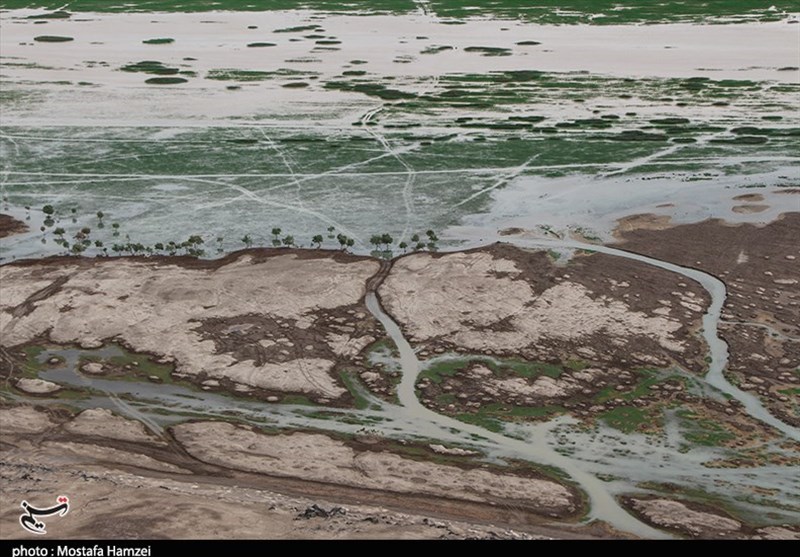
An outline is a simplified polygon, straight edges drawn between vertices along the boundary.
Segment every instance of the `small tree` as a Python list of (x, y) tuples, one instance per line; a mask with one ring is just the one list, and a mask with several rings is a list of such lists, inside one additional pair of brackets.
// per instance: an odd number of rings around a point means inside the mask
[(420, 241), (420, 237), (419, 234), (414, 233), (416, 234), (412, 235), (411, 240), (412, 243), (417, 243)]
[(282, 231), (281, 228), (277, 227), (273, 228), (272, 228), (271, 232), (274, 237), (275, 240), (279, 239), (279, 235), (280, 236)]
[(312, 244), (316, 244), (317, 249), (320, 249), (323, 241), (324, 240), (322, 235), (314, 235), (312, 239)]
[(282, 242), (284, 246), (291, 247), (295, 245), (295, 241), (293, 236), (292, 235), (288, 235), (283, 238)]
[(369, 240), (371, 244), (375, 246), (375, 250), (377, 251), (379, 247), (382, 242), (382, 239), (380, 235), (372, 235)]
[(328, 234), (328, 238), (332, 239), (334, 236), (335, 227), (334, 226), (330, 226), (327, 228)]
[(394, 240), (392, 236), (387, 233), (385, 233), (380, 236), (380, 243), (385, 246), (384, 247), (385, 250), (388, 250), (390, 245), (393, 244)]
[(398, 245), (399, 248), (405, 253), (408, 247), (408, 245), (405, 241), (401, 241)]
[(253, 244), (253, 240), (252, 239), (249, 235), (245, 235), (241, 238), (241, 242), (245, 245), (246, 248), (250, 248)]
[(45, 215), (52, 216), (55, 212), (55, 208), (51, 205), (44, 205), (42, 209), (42, 211)]

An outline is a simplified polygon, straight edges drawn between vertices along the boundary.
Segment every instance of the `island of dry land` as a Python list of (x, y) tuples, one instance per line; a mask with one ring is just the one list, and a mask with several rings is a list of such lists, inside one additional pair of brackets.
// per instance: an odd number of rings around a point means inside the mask
[[(517, 248), (511, 241), (459, 252), (408, 254), (389, 261), (325, 250), (247, 249), (211, 261), (182, 257), (59, 257), (11, 262), (0, 266), (0, 317), (3, 390), (0, 471), (8, 501), (33, 492), (71, 491), (78, 518), (54, 527), (60, 536), (157, 537), (611, 537), (628, 535), (599, 520), (585, 522), (591, 503), (581, 484), (559, 470), (514, 458), (486, 458), (479, 438), (469, 447), (380, 428), (400, 399), (404, 373), (397, 347), (366, 304), (373, 294), (416, 352), (420, 369), (412, 387), (425, 409), (494, 432), (540, 424), (562, 416), (586, 431), (602, 427), (637, 436), (666, 436), (673, 419), (684, 425), (686, 446), (713, 449), (701, 464), (709, 469), (772, 467), (790, 470), (800, 464), (800, 445), (751, 415), (735, 397), (713, 396), (701, 387), (709, 365), (703, 318), (712, 300), (704, 287), (684, 276), (640, 261), (578, 248), (567, 259), (549, 251)], [(771, 414), (790, 426), (800, 425), (800, 295), (798, 270), (800, 213), (787, 213), (767, 225), (733, 225), (717, 220), (675, 226), (641, 215), (620, 224), (617, 248), (704, 271), (724, 281), (727, 289), (719, 332), (730, 348), (726, 379), (758, 397)], [(798, 525), (760, 521), (685, 487), (654, 482), (614, 494), (619, 504), (644, 523), (678, 535), (694, 537), (798, 538)], [(156, 405), (133, 388), (205, 402), (209, 407)], [(0, 534), (15, 537), (18, 508), (3, 506)], [(274, 409), (276, 418), (255, 422), (237, 414), (237, 407)], [(316, 427), (295, 414), (345, 426)], [(16, 229), (12, 220), (1, 219), (3, 233)], [(229, 412), (210, 408), (229, 400)]]

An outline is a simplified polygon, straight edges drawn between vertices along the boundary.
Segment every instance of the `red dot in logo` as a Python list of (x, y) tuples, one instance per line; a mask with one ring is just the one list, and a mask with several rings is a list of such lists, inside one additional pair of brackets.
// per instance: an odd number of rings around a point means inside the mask
[(60, 503), (66, 503), (68, 502), (68, 498), (65, 496), (61, 496), (56, 500)]

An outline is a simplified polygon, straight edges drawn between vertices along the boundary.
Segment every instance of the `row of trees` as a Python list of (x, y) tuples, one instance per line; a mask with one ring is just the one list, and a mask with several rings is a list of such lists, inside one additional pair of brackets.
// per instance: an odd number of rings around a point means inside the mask
[[(127, 254), (134, 255), (184, 255), (201, 257), (206, 254), (206, 241), (199, 235), (192, 235), (182, 242), (169, 241), (155, 243), (151, 246), (132, 241), (126, 233), (124, 242), (116, 239), (120, 237), (120, 224), (115, 222), (111, 224), (113, 241), (110, 245), (110, 251), (117, 255)], [(91, 239), (92, 229), (87, 226), (83, 226), (70, 236), (64, 226), (56, 226), (52, 231), (55, 243), (71, 253), (78, 255), (93, 247), (102, 255), (109, 255), (109, 247), (100, 239)], [(327, 235), (317, 234), (312, 237), (309, 246), (321, 250), (327, 238), (342, 251), (347, 251), (354, 247), (356, 240), (342, 233), (336, 233), (335, 226), (328, 226)], [(417, 234), (412, 235), (409, 242), (401, 241), (396, 245), (404, 254), (408, 251), (437, 250), (438, 237), (433, 230), (426, 230), (424, 237)], [(371, 254), (376, 257), (392, 258), (395, 240), (389, 232), (370, 236), (370, 243), (374, 248)], [(303, 248), (290, 233), (285, 235), (280, 227), (273, 227), (271, 231), (271, 243), (273, 247)], [(62, 220), (55, 207), (47, 204), (41, 208), (45, 218), (41, 229), (43, 233), (42, 242), (46, 243), (46, 233)], [(96, 214), (96, 228), (101, 229), (105, 228), (105, 214), (99, 210)], [(251, 235), (244, 235), (240, 240), (246, 248), (252, 248), (255, 243)], [(219, 235), (216, 239), (216, 253), (223, 253), (223, 237)], [(77, 209), (71, 208), (72, 223), (77, 223)]]

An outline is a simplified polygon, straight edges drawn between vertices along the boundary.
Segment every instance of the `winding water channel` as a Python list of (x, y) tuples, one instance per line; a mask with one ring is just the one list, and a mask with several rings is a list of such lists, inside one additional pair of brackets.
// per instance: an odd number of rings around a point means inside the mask
[[(416, 396), (415, 383), (423, 366), (397, 324), (382, 308), (374, 291), (366, 294), (366, 307), (380, 322), (398, 349), (402, 378), (398, 388), (399, 406), (369, 396), (371, 407), (363, 410), (311, 407), (299, 405), (269, 404), (195, 389), (188, 386), (89, 377), (76, 371), (82, 350), (62, 349), (47, 351), (40, 358), (56, 355), (66, 358), (64, 364), (39, 375), (57, 383), (91, 388), (97, 394), (76, 403), (84, 407), (106, 407), (142, 422), (156, 433), (165, 425), (193, 417), (225, 419), (234, 415), (256, 425), (273, 425), (287, 428), (308, 427), (354, 434), (365, 427), (391, 437), (441, 441), (477, 448), (494, 460), (513, 458), (556, 467), (564, 471), (590, 497), (590, 517), (606, 521), (618, 529), (648, 538), (665, 538), (670, 536), (643, 523), (624, 510), (615, 499), (610, 484), (598, 478), (602, 460), (611, 456), (601, 448), (587, 449), (604, 458), (591, 461), (559, 449), (558, 429), (569, 425), (570, 419), (563, 416), (547, 423), (506, 428), (507, 435), (497, 433), (438, 414), (422, 405)], [(720, 280), (703, 272), (618, 249), (572, 241), (516, 238), (510, 242), (521, 248), (548, 248), (585, 249), (642, 262), (682, 275), (701, 284), (711, 295), (711, 303), (703, 319), (703, 335), (709, 347), (711, 361), (705, 382), (741, 402), (751, 416), (777, 429), (790, 439), (800, 440), (800, 432), (769, 414), (757, 398), (731, 385), (722, 374), (728, 358), (727, 345), (717, 336), (720, 313), (726, 294), (725, 286)], [(629, 469), (659, 459), (675, 467), (669, 479), (677, 480), (703, 476), (707, 486), (724, 479), (730, 483), (752, 481), (753, 471), (729, 470), (708, 471), (701, 466), (701, 459), (676, 464), (673, 447), (654, 448), (626, 435), (626, 442), (640, 443), (638, 456), (614, 460), (606, 470)], [(761, 485), (793, 493), (800, 489), (793, 480), (785, 478), (785, 468), (763, 468)], [(109, 346), (91, 353), (105, 357), (120, 354), (117, 348)], [(642, 460), (642, 454), (651, 454), (651, 461)], [(625, 485), (632, 488), (633, 476)]]

